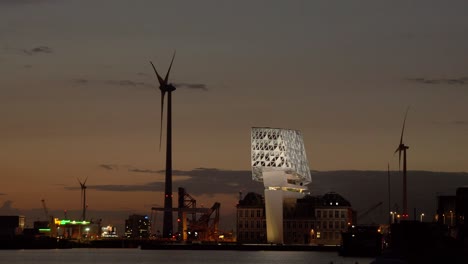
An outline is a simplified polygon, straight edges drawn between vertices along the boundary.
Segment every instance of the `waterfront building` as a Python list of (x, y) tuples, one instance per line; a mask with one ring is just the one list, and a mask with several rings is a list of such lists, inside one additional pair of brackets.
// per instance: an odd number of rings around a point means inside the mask
[(150, 221), (148, 216), (146, 215), (140, 215), (134, 214), (129, 216), (129, 217), (125, 222), (125, 236), (128, 238), (138, 238), (136, 239), (144, 238), (148, 238), (150, 234)]
[(240, 200), (237, 206), (237, 241), (243, 243), (266, 243), (266, 230), (265, 207), (264, 199), (262, 195), (253, 192), (249, 192), (244, 198)]
[[(338, 245), (341, 243), (341, 232), (347, 231), (349, 226), (355, 224), (353, 219), (355, 218), (351, 205), (347, 200), (337, 193), (331, 192), (321, 196), (315, 196), (307, 195), (303, 198), (296, 199), (292, 198), (283, 199), (283, 215), (282, 220), (284, 244)], [(244, 198), (240, 200), (237, 206), (237, 241), (240, 243), (264, 243), (268, 242), (266, 236), (268, 224), (267, 217), (265, 213), (265, 201), (262, 195), (254, 193), (248, 193)]]
[(340, 195), (334, 192), (330, 192), (320, 198), (315, 208), (315, 215), (316, 222), (315, 229), (311, 231), (311, 244), (335, 245), (339, 245), (341, 240), (341, 233), (347, 231), (349, 226), (354, 225), (354, 212), (349, 201), (348, 201)]
[(0, 216), (0, 238), (13, 238), (14, 236), (22, 234), (25, 226), (25, 217), (23, 216)]

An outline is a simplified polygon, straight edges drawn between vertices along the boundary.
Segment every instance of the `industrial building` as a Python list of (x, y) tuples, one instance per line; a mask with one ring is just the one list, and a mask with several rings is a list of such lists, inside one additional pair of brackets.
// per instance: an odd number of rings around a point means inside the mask
[(23, 216), (0, 216), (0, 239), (9, 239), (13, 238), (18, 235), (22, 234), (25, 226), (25, 217)]
[[(337, 245), (341, 243), (341, 232), (348, 231), (348, 226), (354, 224), (355, 214), (349, 202), (339, 194), (331, 192), (321, 196), (315, 196), (307, 195), (303, 198), (297, 199), (290, 198), (283, 201), (283, 236), (285, 244)], [(260, 194), (249, 192), (243, 199), (241, 198), (237, 206), (237, 241), (240, 243), (267, 243), (267, 226), (264, 197)]]
[(151, 227), (150, 221), (148, 216), (146, 215), (140, 215), (134, 214), (129, 216), (129, 217), (125, 222), (125, 237), (127, 238), (140, 239), (145, 238), (149, 238), (151, 231), (150, 227)]

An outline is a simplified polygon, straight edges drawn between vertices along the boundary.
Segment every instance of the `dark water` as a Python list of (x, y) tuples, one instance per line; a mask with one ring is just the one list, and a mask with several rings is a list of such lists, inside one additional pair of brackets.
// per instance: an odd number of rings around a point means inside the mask
[(372, 258), (347, 258), (341, 257), (335, 252), (313, 252), (309, 251), (305, 252), (255, 251), (208, 251), (176, 250), (151, 250), (129, 249), (54, 249), (50, 250), (0, 250), (0, 263), (24, 264), (31, 263), (41, 263), (92, 264), (96, 263), (103, 264), (132, 263), (137, 263), (141, 264), (146, 263), (169, 263), (180, 264), (185, 263), (195, 264), (199, 263), (206, 264), (224, 263), (261, 264), (287, 263), (289, 264), (302, 263), (327, 264), (331, 263), (336, 264), (353, 264), (357, 263), (362, 264), (366, 264), (371, 262)]

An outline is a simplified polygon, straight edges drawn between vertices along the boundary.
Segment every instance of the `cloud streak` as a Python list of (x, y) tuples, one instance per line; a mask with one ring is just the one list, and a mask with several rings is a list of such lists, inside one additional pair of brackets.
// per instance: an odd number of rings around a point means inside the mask
[(468, 126), (468, 121), (458, 120), (454, 121), (451, 123), (455, 125)]
[(184, 88), (198, 90), (208, 91), (207, 85), (206, 84), (196, 83), (175, 83), (174, 85), (178, 88)]
[(106, 170), (117, 170), (118, 168), (118, 166), (117, 165), (109, 164), (100, 164), (99, 167)]
[(437, 84), (456, 85), (463, 85), (468, 84), (468, 77), (458, 77), (460, 78), (442, 79), (437, 79), (417, 78), (407, 78), (406, 80), (413, 82), (424, 84), (432, 85), (433, 84)]
[[(212, 168), (198, 168), (191, 170), (173, 170), (173, 180), (179, 185), (173, 187), (186, 187), (189, 193), (196, 195), (201, 195), (203, 194), (211, 196), (218, 194), (232, 193), (236, 194), (241, 190), (255, 191), (259, 192), (264, 188), (262, 183), (251, 181), (251, 171), (243, 171), (223, 170)], [(158, 181), (143, 184), (133, 185), (90, 185), (86, 188), (102, 191), (133, 192), (145, 191), (146, 192), (160, 192), (164, 191), (164, 182)], [(130, 168), (128, 172), (140, 173), (163, 174), (165, 170), (152, 170), (146, 169)], [(63, 187), (68, 190), (79, 190), (78, 186)]]
[(53, 53), (53, 49), (51, 47), (45, 46), (39, 46), (29, 49), (24, 49), (22, 50), (24, 54), (30, 55), (43, 54), (49, 54)]
[[(73, 84), (85, 86), (88, 85), (102, 85), (111, 86), (134, 87), (143, 87), (147, 88), (158, 89), (159, 88), (155, 85), (147, 82), (134, 80), (125, 79), (119, 80), (94, 80), (83, 78), (78, 78), (70, 80)], [(178, 88), (195, 90), (208, 91), (208, 88), (206, 84), (196, 83), (177, 83), (173, 84)]]
[(86, 85), (99, 85), (114, 86), (135, 87), (140, 87), (138, 86), (144, 87), (148, 87), (150, 88), (154, 86), (150, 84), (145, 82), (125, 79), (119, 80), (93, 80), (82, 78), (77, 78), (70, 81), (72, 82), (72, 83), (85, 86)]

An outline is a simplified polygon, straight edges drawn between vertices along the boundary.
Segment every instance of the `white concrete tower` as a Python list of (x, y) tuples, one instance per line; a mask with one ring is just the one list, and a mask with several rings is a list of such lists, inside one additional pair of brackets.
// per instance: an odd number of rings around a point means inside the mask
[(295, 130), (274, 128), (260, 128), (254, 127), (251, 131), (251, 151), (252, 173), (253, 180), (263, 182), (265, 187), (265, 203), (267, 234), (267, 243), (283, 244), (283, 206), (284, 198), (301, 198), (308, 193), (308, 188), (305, 186), (311, 182), (311, 177), (302, 136), (300, 132)]

